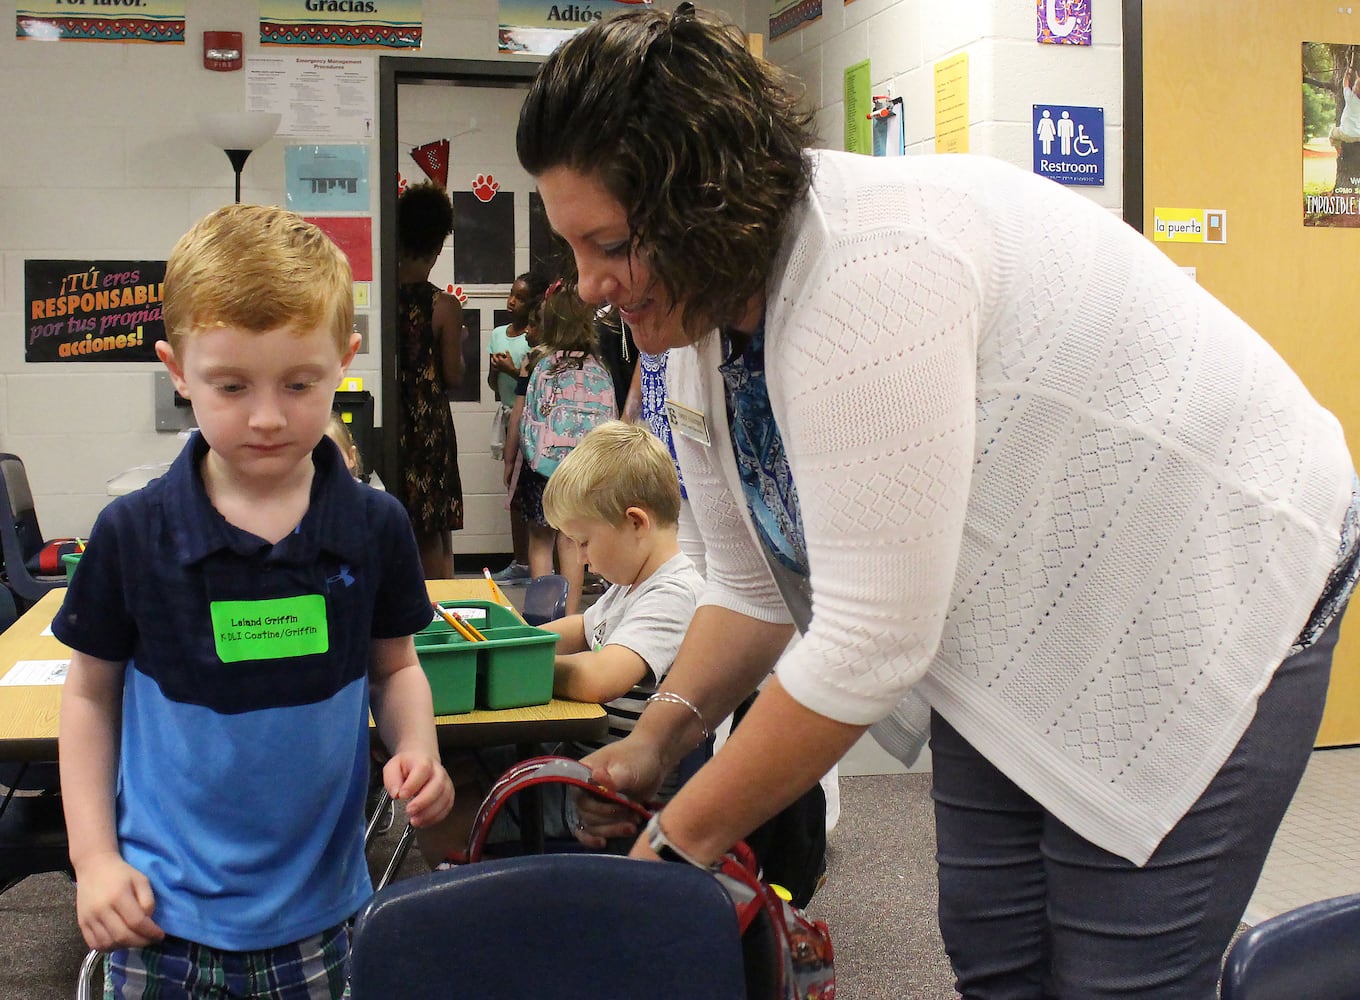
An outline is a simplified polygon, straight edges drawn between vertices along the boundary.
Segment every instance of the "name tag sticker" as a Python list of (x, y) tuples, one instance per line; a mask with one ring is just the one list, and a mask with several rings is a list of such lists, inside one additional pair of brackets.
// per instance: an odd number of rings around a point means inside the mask
[(672, 431), (709, 447), (711, 442), (705, 414), (668, 399), (665, 403), (668, 421)]
[(210, 607), (216, 650), (221, 662), (228, 663), (250, 660), (280, 659), (326, 652), (329, 647), (325, 597), (319, 594), (275, 599), (247, 601), (213, 601)]

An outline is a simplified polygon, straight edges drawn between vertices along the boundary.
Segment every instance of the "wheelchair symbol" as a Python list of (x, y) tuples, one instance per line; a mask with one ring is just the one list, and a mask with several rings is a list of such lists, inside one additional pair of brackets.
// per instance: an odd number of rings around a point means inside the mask
[(1078, 133), (1072, 143), (1074, 152), (1080, 156), (1088, 156), (1093, 154), (1098, 151), (1090, 137), (1085, 133), (1084, 125), (1077, 125)]

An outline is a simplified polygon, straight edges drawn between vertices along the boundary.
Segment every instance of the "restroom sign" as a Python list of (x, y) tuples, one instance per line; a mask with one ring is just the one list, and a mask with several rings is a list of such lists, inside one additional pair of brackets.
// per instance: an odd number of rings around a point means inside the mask
[(1095, 186), (1104, 184), (1105, 163), (1104, 108), (1048, 105), (1035, 104), (1033, 108), (1033, 171), (1061, 184)]

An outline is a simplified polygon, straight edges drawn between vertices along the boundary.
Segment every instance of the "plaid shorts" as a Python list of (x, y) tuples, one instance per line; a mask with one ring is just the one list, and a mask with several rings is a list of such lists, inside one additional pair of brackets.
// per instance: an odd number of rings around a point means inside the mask
[(304, 940), (269, 949), (242, 952), (224, 951), (171, 936), (150, 947), (115, 950), (107, 957), (104, 1000), (138, 1000), (153, 997), (159, 1000), (346, 1000), (349, 995), (347, 976), (350, 931), (343, 923)]

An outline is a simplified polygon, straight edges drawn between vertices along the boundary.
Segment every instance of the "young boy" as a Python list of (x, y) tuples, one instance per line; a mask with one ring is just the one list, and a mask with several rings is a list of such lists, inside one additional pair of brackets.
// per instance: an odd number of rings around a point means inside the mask
[[(544, 750), (579, 758), (627, 734), (670, 667), (694, 613), (705, 582), (677, 542), (680, 496), (678, 477), (668, 450), (645, 426), (613, 420), (596, 426), (574, 447), (548, 479), (542, 505), (549, 523), (578, 546), (580, 557), (612, 584), (589, 609), (542, 626), (559, 634), (554, 669), (554, 695), (560, 698), (603, 704), (609, 717), (608, 735), (598, 744), (570, 743)], [(476, 788), (460, 792), (459, 816), (418, 838), (427, 860), (434, 862), (465, 846), (469, 823), (477, 807)], [(545, 833), (556, 838), (570, 835), (573, 825), (565, 811), (566, 798), (556, 786), (544, 786)], [(509, 824), (493, 833), (493, 840), (513, 835)], [(662, 787), (662, 797), (674, 792), (674, 776)], [(514, 760), (506, 759), (492, 766), (509, 766)]]
[(355, 354), (350, 266), (322, 231), (281, 209), (236, 204), (206, 217), (178, 242), (166, 266), (163, 313), (169, 340), (156, 346), (178, 392), (190, 401), (200, 429), (164, 476), (102, 511), (53, 629), (73, 651), (62, 702), (59, 758), (80, 925), (88, 945), (108, 952), (110, 996), (339, 998), (344, 990), (348, 919), (372, 893), (363, 847), (370, 708), (392, 757), (382, 771), (385, 785), (419, 827), (441, 820), (452, 805), (452, 786), (439, 761), (430, 692), (410, 639), (432, 616), (409, 519), (395, 498), (356, 483), (325, 431), (334, 392)]

